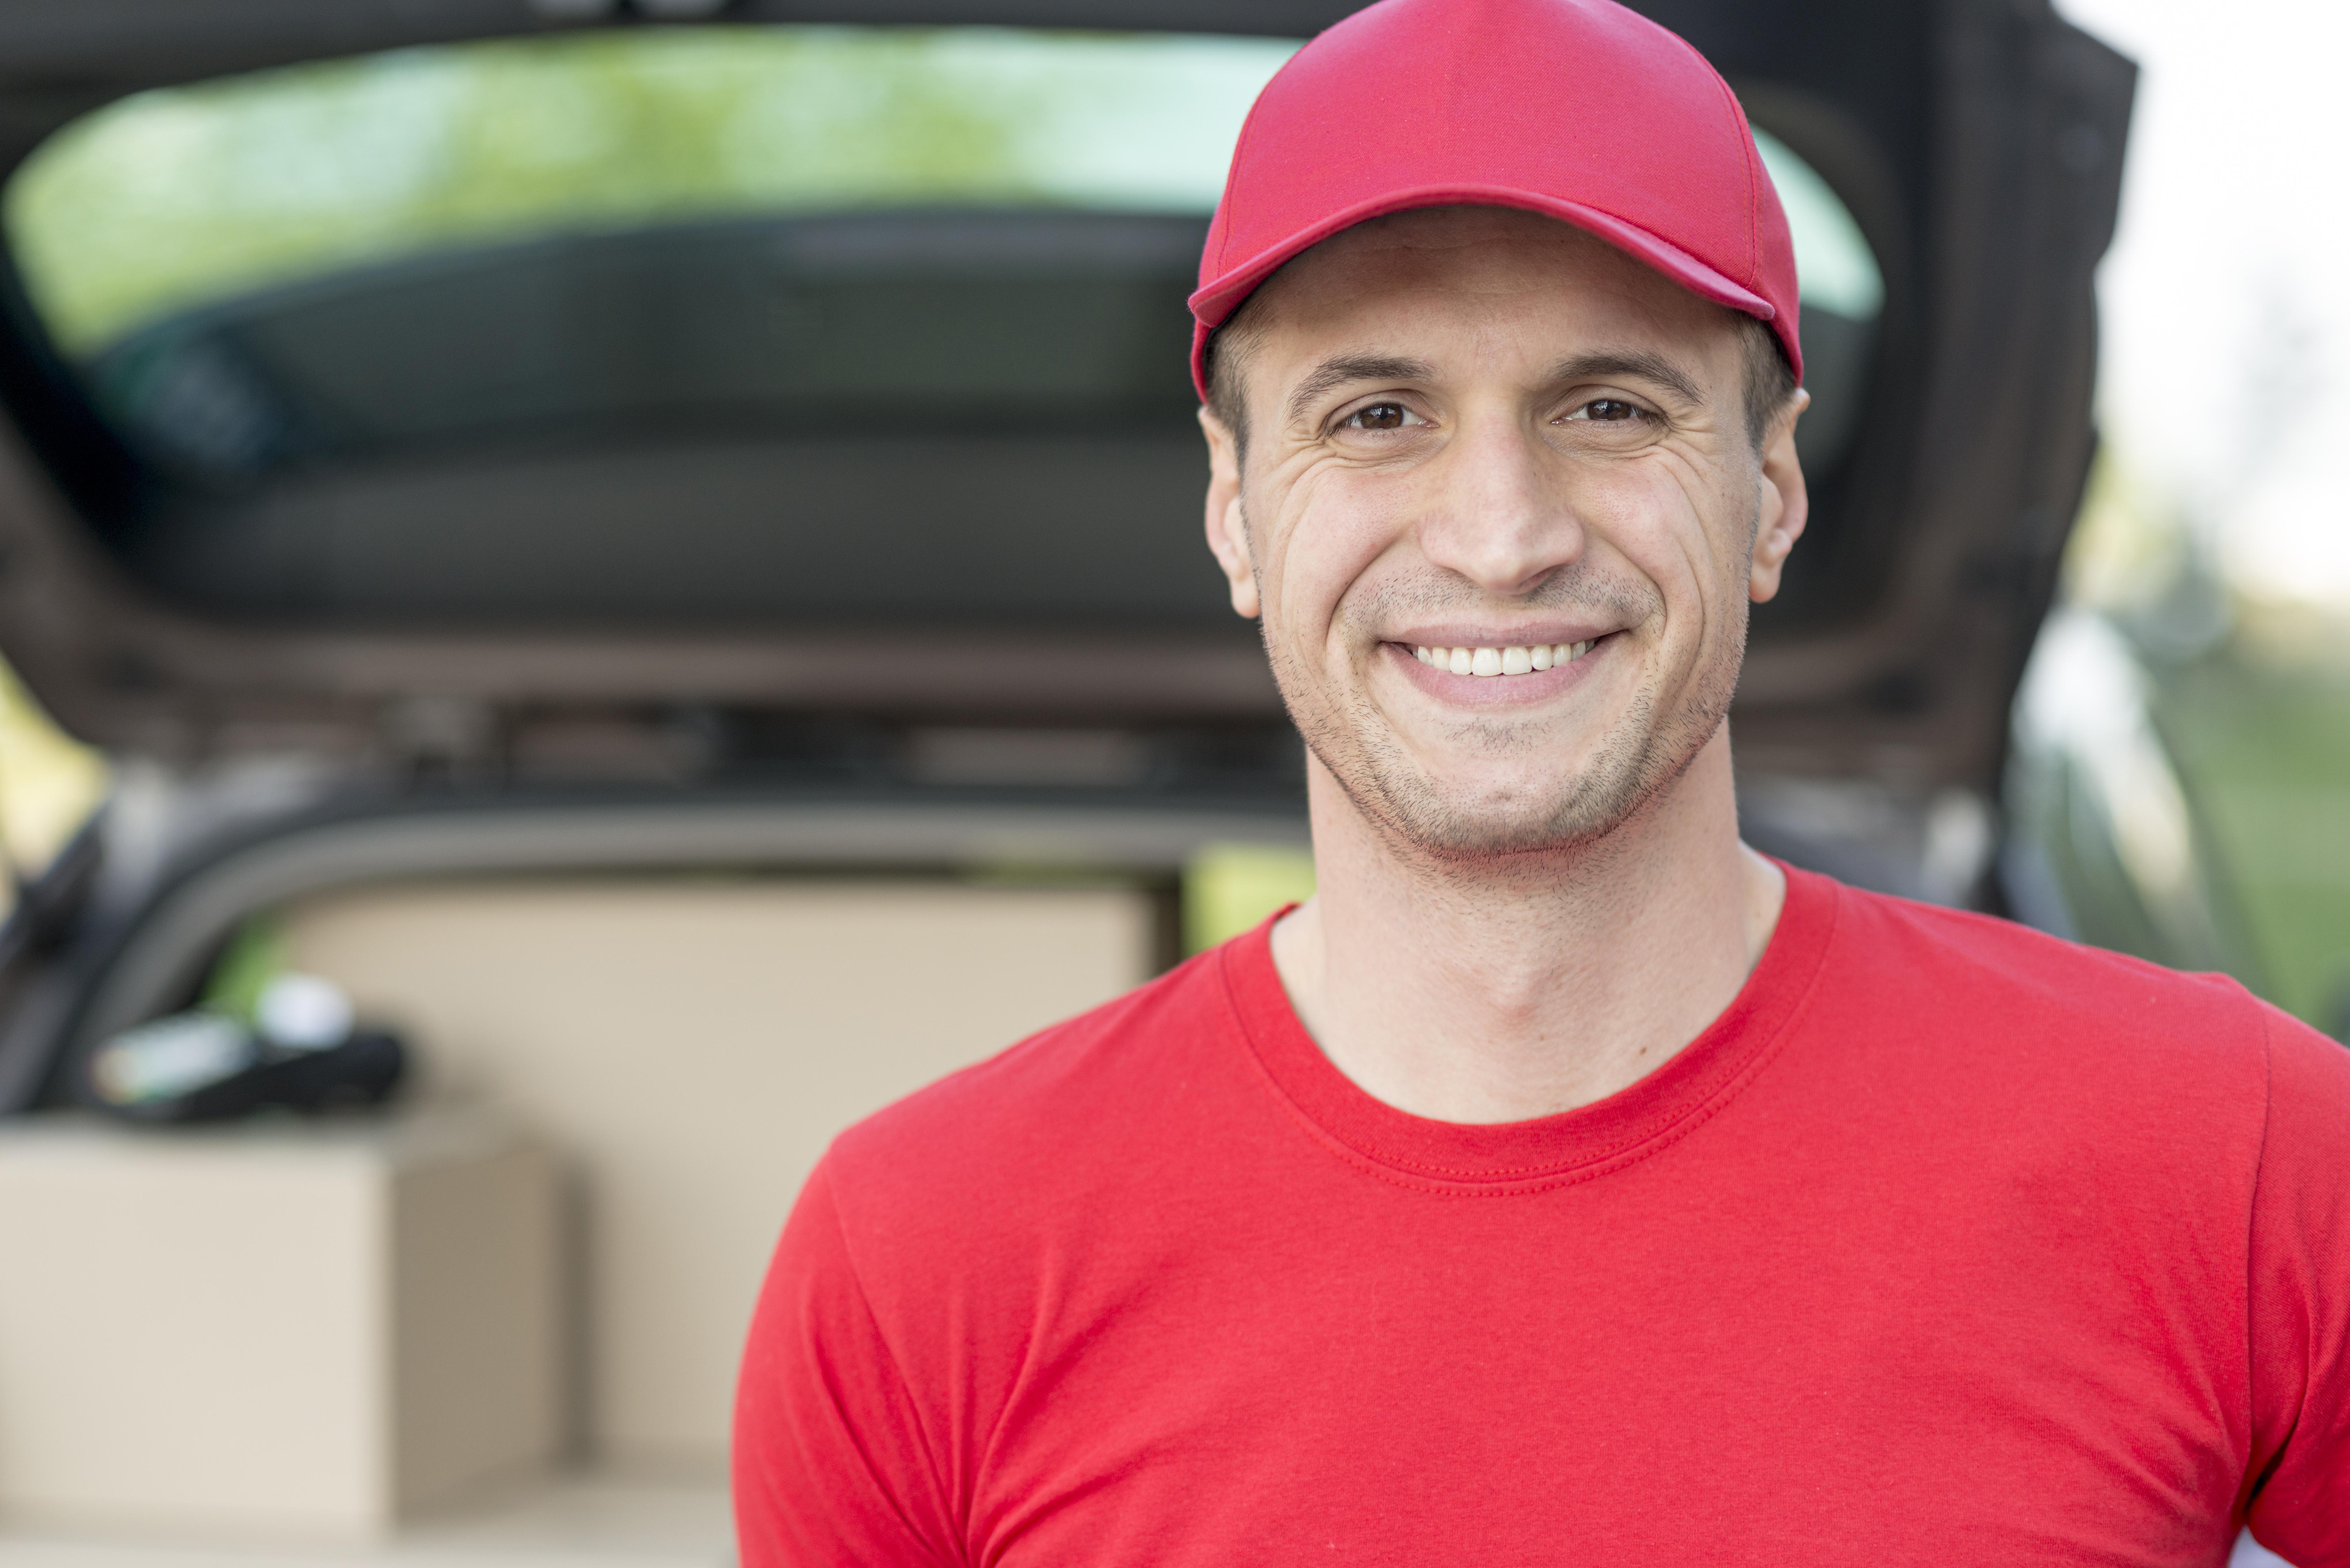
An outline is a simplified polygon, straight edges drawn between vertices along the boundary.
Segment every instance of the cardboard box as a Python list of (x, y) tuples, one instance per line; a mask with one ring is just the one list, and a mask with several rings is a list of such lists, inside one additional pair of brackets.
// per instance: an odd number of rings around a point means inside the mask
[(447, 1108), (311, 1124), (283, 1120), (208, 1129), (141, 1130), (60, 1116), (0, 1124), (0, 1514), (11, 1527), (61, 1525), (131, 1532), (358, 1540), (553, 1459), (561, 1436), (560, 1231), (556, 1176), (546, 1156), (501, 1123), (474, 1112)]
[(741, 1343), (769, 1255), (806, 1173), (837, 1131), (892, 1100), (1139, 982), (1151, 971), (1157, 919), (1149, 895), (1119, 888), (1006, 888), (905, 879), (588, 876), (459, 879), (358, 888), (310, 898), (284, 912), (288, 961), (345, 985), (365, 1015), (405, 1026), (420, 1053), (419, 1093), (497, 1106), (547, 1139), (581, 1190), (580, 1345), (577, 1392), (588, 1458), (642, 1477), (722, 1479)]

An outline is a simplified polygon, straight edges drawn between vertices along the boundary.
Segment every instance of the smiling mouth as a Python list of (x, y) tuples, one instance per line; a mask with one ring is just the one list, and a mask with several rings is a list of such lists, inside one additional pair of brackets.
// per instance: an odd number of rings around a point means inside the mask
[(1597, 639), (1568, 644), (1469, 648), (1417, 647), (1412, 650), (1419, 662), (1458, 675), (1483, 677), (1516, 676), (1544, 670), (1573, 661), (1591, 650)]

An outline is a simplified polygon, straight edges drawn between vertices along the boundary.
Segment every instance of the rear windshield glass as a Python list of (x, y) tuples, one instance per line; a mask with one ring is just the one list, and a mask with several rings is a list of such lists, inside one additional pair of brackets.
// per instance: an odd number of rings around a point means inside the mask
[(23, 277), (54, 337), (77, 355), (101, 349), (130, 330), (189, 308), (354, 267), (535, 236), (762, 214), (941, 205), (1210, 213), (1232, 142), (1253, 97), (1295, 46), (1284, 40), (1058, 35), (991, 29), (883, 30), (812, 27), (612, 33), (403, 51), (139, 95), (78, 123), (47, 141), (9, 186), (5, 219)]
[[(1222, 583), (1196, 540), (1202, 464), (1187, 370), (1187, 295), (1232, 144), (1252, 99), (1296, 46), (1283, 39), (956, 28), (772, 26), (612, 31), (404, 50), (142, 93), (90, 114), (44, 142), (6, 186), (4, 218), (16, 267), (40, 322), (144, 481), (100, 534), (132, 573), (190, 607), (234, 616), (400, 620), (1230, 620)], [(1766, 134), (1762, 142), (1796, 233), (1814, 403), (1804, 428), (1807, 461), (1839, 459), (1872, 351), (1883, 283), (1851, 217), (1819, 176)]]

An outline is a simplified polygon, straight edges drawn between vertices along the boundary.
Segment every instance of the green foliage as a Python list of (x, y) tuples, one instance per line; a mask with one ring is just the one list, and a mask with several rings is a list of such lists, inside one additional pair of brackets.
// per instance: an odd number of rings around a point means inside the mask
[(83, 119), (38, 149), (6, 191), (5, 228), (34, 299), (60, 345), (83, 354), (157, 317), (272, 285), (432, 250), (589, 230), (754, 213), (911, 205), (1062, 203), (1207, 212), (1247, 103), (1294, 46), (1275, 40), (1174, 38), (960, 29), (772, 28), (633, 30), (400, 51), (140, 94)]
[(2350, 678), (2328, 672), (2283, 672), (2221, 655), (2178, 670), (2165, 680), (2158, 699), (2159, 714), (2228, 858), (2278, 1003), (2328, 1030), (2341, 1027), (2350, 995)]
[(281, 924), (273, 917), (265, 915), (247, 919), (234, 937), (208, 979), (201, 1006), (250, 1024), (257, 1014), (262, 992), (287, 967), (285, 937)]
[(1253, 929), (1279, 908), (1311, 898), (1315, 888), (1315, 864), (1310, 847), (1243, 844), (1209, 845), (1194, 856), (1184, 870), (1182, 895), (1184, 950), (1196, 953)]

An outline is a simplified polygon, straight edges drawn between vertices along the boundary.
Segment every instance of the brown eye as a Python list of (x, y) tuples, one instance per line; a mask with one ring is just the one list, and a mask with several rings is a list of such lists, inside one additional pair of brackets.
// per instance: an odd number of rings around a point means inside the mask
[(1586, 405), (1584, 411), (1586, 418), (1596, 421), (1611, 422), (1629, 420), (1637, 417), (1639, 411), (1636, 406), (1624, 400), (1601, 399)]
[(1354, 416), (1354, 421), (1360, 428), (1378, 431), (1388, 431), (1401, 428), (1405, 422), (1407, 413), (1399, 404), (1383, 403), (1366, 408)]

